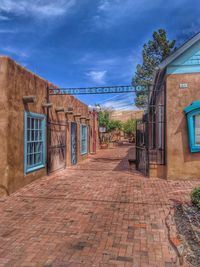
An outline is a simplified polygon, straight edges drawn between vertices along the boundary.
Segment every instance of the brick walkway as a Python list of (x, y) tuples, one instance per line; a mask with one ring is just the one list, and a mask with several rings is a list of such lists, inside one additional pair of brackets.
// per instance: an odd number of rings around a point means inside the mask
[(177, 201), (188, 201), (191, 189), (196, 185), (200, 185), (200, 182), (190, 181), (166, 181), (158, 179), (148, 179), (136, 172), (128, 170), (127, 158), (133, 148), (129, 146), (122, 146), (117, 148), (99, 152), (96, 156), (92, 156), (78, 166), (69, 168), (63, 171), (36, 181), (6, 199), (0, 199), (0, 266), (12, 267), (51, 266), (56, 267), (79, 266), (93, 267), (91, 266), (110, 267), (118, 266), (165, 267), (180, 266), (172, 262), (176, 260), (176, 255), (168, 240), (168, 234), (165, 219), (169, 212), (170, 206)]

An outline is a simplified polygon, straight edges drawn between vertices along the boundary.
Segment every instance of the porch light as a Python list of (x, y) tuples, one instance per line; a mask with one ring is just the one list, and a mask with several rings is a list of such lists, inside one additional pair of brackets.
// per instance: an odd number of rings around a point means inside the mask
[(190, 149), (191, 152), (200, 152), (200, 100), (198, 101), (192, 102), (192, 104), (184, 109), (185, 114), (186, 112), (187, 119), (188, 133), (188, 137)]

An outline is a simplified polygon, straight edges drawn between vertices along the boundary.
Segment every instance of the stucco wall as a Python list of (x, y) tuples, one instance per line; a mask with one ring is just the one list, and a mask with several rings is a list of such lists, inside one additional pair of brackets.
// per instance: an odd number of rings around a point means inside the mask
[(98, 116), (97, 112), (95, 112), (91, 111), (90, 114), (89, 132), (89, 149), (90, 153), (95, 153), (94, 148), (94, 141), (96, 135), (96, 153), (99, 148), (99, 140), (98, 123)]
[[(0, 187), (5, 186), (10, 193), (38, 178), (46, 175), (46, 168), (24, 175), (24, 111), (46, 114), (47, 113), (46, 109), (42, 108), (42, 104), (46, 99), (46, 88), (49, 83), (16, 63), (12, 60), (6, 57), (0, 57), (0, 88), (1, 92), (0, 105), (0, 145), (1, 149), (0, 158), (1, 162), (0, 167)], [(84, 104), (72, 96), (50, 96), (50, 100), (53, 104), (53, 106), (50, 110), (50, 120), (53, 121), (67, 123), (67, 119), (64, 113), (56, 113), (54, 108), (61, 106), (67, 108), (72, 106), (74, 110), (74, 114), (80, 113), (84, 116), (88, 116), (88, 107)], [(66, 157), (67, 165), (71, 165), (71, 149), (70, 126), (68, 125), (66, 129), (67, 130), (66, 149), (67, 153)], [(78, 145), (77, 150), (78, 156), (77, 154), (78, 161), (83, 160), (88, 155), (80, 156), (80, 119), (76, 119), (78, 123), (77, 132)], [(37, 98), (37, 102), (26, 105), (23, 104), (22, 96), (33, 95)], [(71, 120), (73, 120), (73, 116), (71, 116)]]
[(0, 86), (1, 90), (0, 105), (0, 164), (0, 181), (1, 179), (0, 188), (0, 196), (7, 194), (8, 180), (8, 176), (7, 155), (7, 141), (8, 121), (8, 102), (6, 90), (7, 86), (7, 62), (5, 57), (5, 60), (0, 61)]
[(110, 119), (117, 120), (126, 121), (130, 119), (141, 119), (144, 113), (144, 110), (131, 110), (123, 111), (119, 111), (115, 110), (117, 111), (111, 111), (110, 114)]
[[(189, 149), (188, 137), (187, 128), (186, 117), (183, 110), (186, 106), (190, 105), (192, 101), (200, 100), (200, 73), (196, 73), (192, 74), (184, 74), (168, 75), (166, 81), (167, 91), (166, 95), (167, 99), (166, 116), (167, 123), (166, 126), (167, 148), (166, 152), (167, 160), (167, 178), (172, 179), (185, 179), (196, 178), (200, 179), (200, 153), (191, 153)], [(188, 83), (188, 88), (180, 89), (180, 83)]]

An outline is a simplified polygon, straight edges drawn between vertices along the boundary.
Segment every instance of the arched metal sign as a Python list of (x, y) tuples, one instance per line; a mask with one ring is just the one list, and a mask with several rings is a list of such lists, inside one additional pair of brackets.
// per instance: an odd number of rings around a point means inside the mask
[(120, 93), (137, 92), (144, 91), (148, 91), (148, 86), (142, 86), (138, 85), (136, 86), (115, 86), (97, 87), (79, 88), (49, 88), (49, 95), (78, 95), (97, 94), (103, 94)]

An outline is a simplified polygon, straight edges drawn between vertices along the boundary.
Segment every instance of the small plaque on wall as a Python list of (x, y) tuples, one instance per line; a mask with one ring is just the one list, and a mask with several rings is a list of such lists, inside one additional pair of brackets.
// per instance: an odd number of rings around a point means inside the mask
[(184, 89), (188, 88), (188, 84), (186, 83), (182, 83), (179, 85), (180, 89)]

